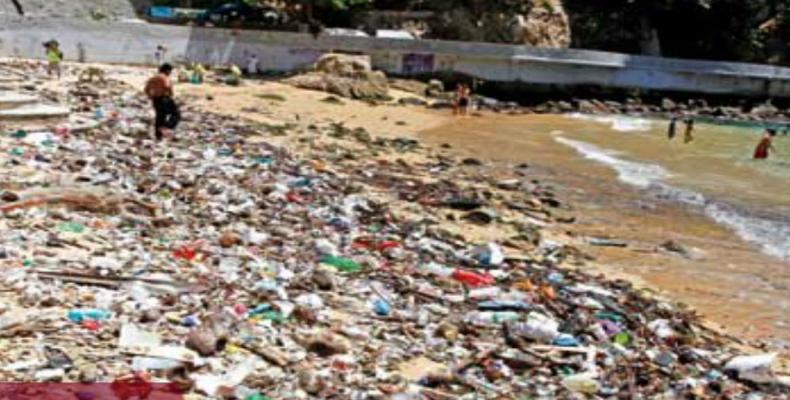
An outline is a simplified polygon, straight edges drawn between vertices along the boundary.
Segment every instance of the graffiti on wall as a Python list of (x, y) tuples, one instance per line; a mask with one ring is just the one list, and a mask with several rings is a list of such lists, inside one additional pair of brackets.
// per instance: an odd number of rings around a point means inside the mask
[(402, 65), (403, 65), (402, 69), (404, 74), (412, 74), (429, 73), (434, 71), (435, 58), (433, 54), (418, 54), (410, 53), (403, 55)]

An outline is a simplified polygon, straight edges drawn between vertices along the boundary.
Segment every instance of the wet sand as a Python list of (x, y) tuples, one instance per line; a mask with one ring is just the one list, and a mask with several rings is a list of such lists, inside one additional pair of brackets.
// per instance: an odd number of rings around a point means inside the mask
[[(438, 128), (425, 131), (421, 138), (434, 145), (449, 143), (459, 153), (504, 164), (529, 163), (535, 178), (554, 183), (561, 198), (572, 205), (578, 218), (577, 223), (567, 226), (574, 235), (622, 239), (630, 244), (625, 248), (601, 247), (582, 245), (583, 250), (596, 257), (598, 268), (609, 275), (626, 277), (662, 291), (671, 298), (694, 307), (705, 317), (738, 337), (768, 341), (775, 346), (790, 339), (790, 325), (787, 310), (777, 305), (777, 301), (787, 298), (790, 268), (786, 263), (761, 253), (755, 246), (745, 242), (724, 226), (717, 224), (699, 212), (674, 202), (650, 199), (637, 189), (617, 181), (616, 173), (608, 167), (583, 158), (571, 148), (557, 143), (551, 131), (573, 130), (579, 122), (556, 116), (487, 116), (458, 119)], [(669, 238), (697, 251), (701, 256), (690, 259), (680, 255), (660, 250), (659, 246)]]

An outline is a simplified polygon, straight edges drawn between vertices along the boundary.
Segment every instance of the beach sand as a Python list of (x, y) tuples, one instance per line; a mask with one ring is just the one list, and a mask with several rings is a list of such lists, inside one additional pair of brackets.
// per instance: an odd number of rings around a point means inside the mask
[[(790, 339), (788, 329), (778, 329), (775, 323), (782, 313), (748, 293), (760, 287), (749, 287), (741, 277), (752, 274), (750, 265), (758, 264), (765, 269), (776, 268), (777, 262), (744, 243), (728, 230), (704, 217), (675, 204), (646, 204), (639, 192), (617, 181), (615, 173), (608, 168), (583, 159), (571, 149), (556, 144), (547, 130), (529, 129), (529, 122), (562, 130), (568, 119), (554, 116), (515, 116), (490, 115), (455, 118), (448, 112), (395, 104), (375, 105), (342, 98), (342, 104), (326, 102), (327, 93), (299, 89), (279, 82), (254, 80), (238, 87), (210, 84), (197, 85), (179, 84), (176, 93), (189, 107), (241, 117), (257, 122), (271, 124), (290, 124), (300, 130), (315, 124), (342, 123), (349, 128), (364, 127), (372, 136), (417, 138), (431, 146), (437, 152), (456, 157), (474, 157), (507, 168), (520, 163), (530, 164), (530, 178), (552, 183), (562, 201), (571, 204), (578, 223), (558, 226), (546, 233), (550, 238), (573, 243), (597, 259), (586, 268), (591, 272), (599, 272), (613, 278), (623, 278), (693, 307), (714, 327), (746, 340)], [(693, 260), (658, 250), (659, 245), (670, 238), (702, 251), (705, 257)], [(628, 241), (628, 248), (597, 247), (585, 245), (584, 236), (609, 237)], [(150, 71), (122, 68), (118, 78), (140, 87)], [(515, 117), (526, 124), (524, 135), (496, 131), (497, 124), (512, 125)], [(484, 240), (502, 239), (507, 236), (502, 232), (482, 230), (475, 232), (462, 232), (468, 237)], [(395, 98), (414, 94), (393, 91)], [(281, 142), (294, 144), (289, 137), (283, 137)], [(440, 150), (441, 144), (450, 144), (449, 149)]]

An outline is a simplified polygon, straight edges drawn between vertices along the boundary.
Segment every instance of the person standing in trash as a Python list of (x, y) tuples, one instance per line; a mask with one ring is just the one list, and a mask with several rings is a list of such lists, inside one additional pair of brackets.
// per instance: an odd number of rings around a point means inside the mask
[(165, 135), (172, 136), (172, 132), (177, 126), (180, 121), (181, 117), (179, 109), (173, 98), (173, 88), (170, 76), (173, 70), (172, 65), (165, 63), (160, 66), (158, 74), (148, 80), (144, 90), (146, 95), (152, 100), (153, 106), (156, 114), (155, 125), (155, 133), (157, 141), (161, 141)]
[(63, 58), (63, 54), (60, 50), (57, 42), (53, 40), (46, 43), (44, 45), (46, 51), (46, 55), (48, 62), (47, 72), (49, 77), (56, 73), (57, 78), (60, 79), (62, 74), (61, 69), (61, 65)]

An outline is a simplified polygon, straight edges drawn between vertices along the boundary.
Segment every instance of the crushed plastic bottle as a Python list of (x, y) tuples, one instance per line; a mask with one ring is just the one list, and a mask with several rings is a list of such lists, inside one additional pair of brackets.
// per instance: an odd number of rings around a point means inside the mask
[(356, 261), (346, 258), (342, 257), (326, 256), (320, 261), (324, 264), (332, 266), (343, 272), (358, 272), (362, 270), (362, 268)]
[(495, 281), (493, 277), (489, 275), (481, 274), (470, 271), (462, 270), (458, 269), (453, 272), (452, 277), (456, 280), (469, 286), (488, 286), (493, 285)]
[(109, 311), (97, 309), (76, 309), (68, 311), (67, 318), (71, 321), (77, 323), (82, 323), (85, 321), (101, 321), (109, 319), (111, 317), (111, 313)]

